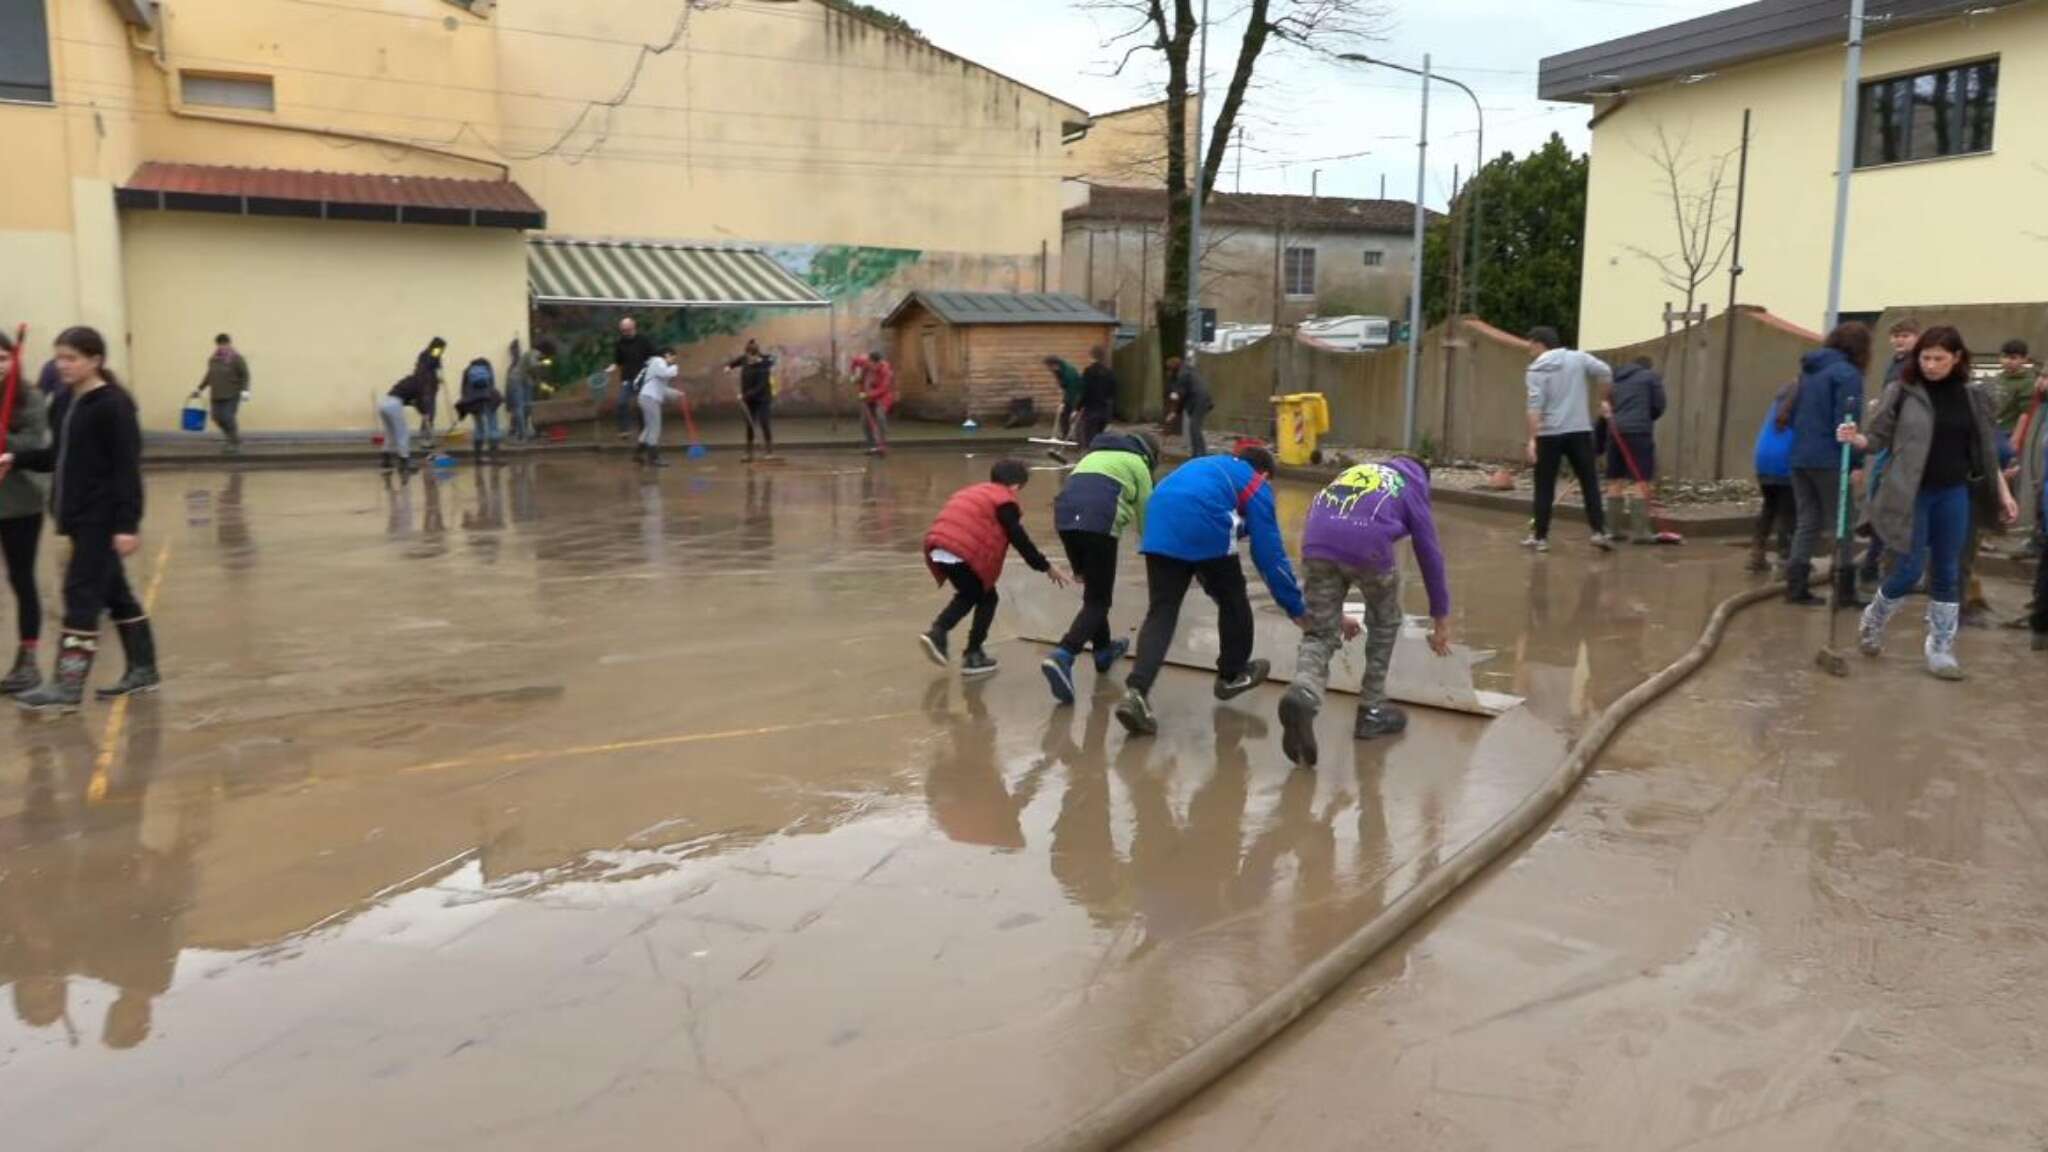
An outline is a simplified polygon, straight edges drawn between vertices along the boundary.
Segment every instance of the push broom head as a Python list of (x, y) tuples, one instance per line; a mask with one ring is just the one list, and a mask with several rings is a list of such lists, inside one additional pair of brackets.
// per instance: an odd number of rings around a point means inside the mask
[(1830, 647), (1826, 647), (1820, 650), (1816, 658), (1816, 664), (1823, 671), (1830, 675), (1840, 678), (1847, 678), (1849, 674), (1849, 661), (1844, 654)]

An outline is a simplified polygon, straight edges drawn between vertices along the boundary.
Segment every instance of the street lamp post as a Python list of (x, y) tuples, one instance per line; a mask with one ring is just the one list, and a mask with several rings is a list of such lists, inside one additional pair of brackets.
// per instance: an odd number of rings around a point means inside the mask
[[(1209, 28), (1209, 0), (1203, 0), (1200, 29), (1199, 73), (1197, 81), (1197, 115), (1195, 125), (1193, 153), (1195, 168), (1190, 220), (1189, 297), (1186, 324), (1185, 359), (1191, 366), (1197, 359), (1201, 342), (1202, 319), (1200, 302), (1201, 294), (1203, 180), (1206, 167), (1204, 149), (1204, 122), (1206, 115), (1206, 89)], [(1166, 390), (1172, 391), (1172, 381), (1167, 381)]]
[[(1421, 139), (1418, 144), (1417, 194), (1414, 209), (1414, 246), (1410, 309), (1409, 356), (1404, 379), (1404, 449), (1414, 450), (1417, 395), (1421, 352), (1423, 260), (1426, 237), (1426, 169), (1429, 87), (1432, 80), (1441, 80), (1465, 93), (1473, 102), (1477, 119), (1475, 182), (1484, 165), (1484, 110), (1476, 93), (1466, 84), (1433, 71), (1430, 56), (1425, 54), (1420, 70), (1355, 52), (1338, 57), (1347, 62), (1390, 69), (1422, 77)], [(1468, 289), (1470, 302), (1476, 302), (1479, 259), (1479, 211), (1484, 184), (1475, 183), (1473, 190), (1472, 250)], [(1469, 307), (1468, 302), (1452, 300), (1453, 311)]]

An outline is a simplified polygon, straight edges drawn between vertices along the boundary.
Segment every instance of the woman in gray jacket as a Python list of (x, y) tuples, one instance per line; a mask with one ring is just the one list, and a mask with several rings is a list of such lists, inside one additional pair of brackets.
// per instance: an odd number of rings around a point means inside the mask
[(1964, 674), (1953, 653), (1960, 617), (1962, 557), (1971, 528), (1973, 500), (1995, 510), (2005, 524), (2016, 522), (2019, 510), (1999, 465), (1998, 434), (1990, 398), (1972, 382), (1969, 353), (1957, 329), (1938, 325), (1922, 334), (1900, 378), (1886, 388), (1865, 432), (1846, 422), (1838, 430), (1838, 439), (1865, 452), (1890, 450), (1891, 458), (1859, 531), (1877, 536), (1896, 559), (1889, 577), (1861, 618), (1860, 647), (1867, 656), (1880, 655), (1886, 625), (1930, 565), (1928, 631), (1925, 649), (1928, 671), (1942, 680), (1961, 680)]
[[(41, 685), (37, 662), (43, 612), (36, 580), (36, 565), (47, 497), (41, 482), (25, 472), (15, 471), (0, 478), (0, 549), (17, 606), (18, 624), (18, 654), (11, 670), (0, 682), (0, 696), (15, 696)], [(47, 402), (40, 390), (22, 378), (15, 390), (14, 407), (8, 421), (6, 441), (10, 449), (39, 450), (49, 447)], [(0, 381), (6, 378), (17, 352), (10, 338), (0, 333)]]

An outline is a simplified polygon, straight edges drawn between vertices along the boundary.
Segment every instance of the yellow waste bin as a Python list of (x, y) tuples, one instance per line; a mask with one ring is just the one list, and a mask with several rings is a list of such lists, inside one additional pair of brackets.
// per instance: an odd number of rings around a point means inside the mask
[(1330, 426), (1327, 402), (1322, 393), (1296, 393), (1271, 398), (1276, 410), (1276, 437), (1278, 462), (1284, 465), (1306, 465), (1313, 462), (1317, 452), (1320, 436), (1328, 431)]

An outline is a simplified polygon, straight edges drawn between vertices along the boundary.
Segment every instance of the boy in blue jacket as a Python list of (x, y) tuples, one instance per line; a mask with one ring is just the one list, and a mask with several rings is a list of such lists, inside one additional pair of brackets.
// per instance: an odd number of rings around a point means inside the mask
[(1795, 498), (1792, 486), (1790, 456), (1795, 434), (1785, 405), (1795, 385), (1787, 384), (1777, 393), (1764, 418), (1754, 447), (1754, 468), (1762, 499), (1762, 506), (1754, 531), (1749, 569), (1753, 573), (1769, 572), (1769, 555), (1775, 555), (1781, 563), (1787, 560), (1796, 517)]
[(1237, 539), (1249, 537), (1254, 563), (1276, 601), (1298, 627), (1307, 628), (1306, 605), (1285, 549), (1270, 481), (1276, 466), (1270, 450), (1246, 446), (1234, 456), (1211, 456), (1189, 461), (1157, 485), (1146, 512), (1141, 548), (1147, 564), (1149, 609), (1139, 634), (1136, 662), (1115, 715), (1132, 735), (1153, 735), (1158, 729), (1148, 699), (1176, 630), (1180, 609), (1191, 583), (1197, 583), (1218, 606), (1221, 648), (1214, 691), (1218, 700), (1230, 700), (1265, 681), (1271, 668), (1266, 660), (1252, 660), (1254, 621), (1242, 564), (1235, 549)]

